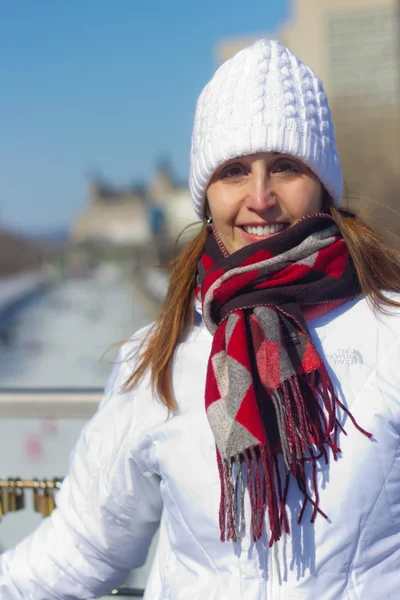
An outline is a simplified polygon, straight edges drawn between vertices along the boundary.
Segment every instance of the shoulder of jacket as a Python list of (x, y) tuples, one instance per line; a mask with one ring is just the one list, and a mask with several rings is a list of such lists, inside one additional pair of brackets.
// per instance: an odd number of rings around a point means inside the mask
[(394, 333), (395, 332), (400, 332), (400, 293), (388, 292), (384, 292), (385, 297), (392, 301), (396, 302), (399, 306), (382, 305), (382, 310), (379, 310), (373, 306), (371, 301), (364, 297), (361, 302), (357, 305), (358, 319), (359, 325), (367, 327), (374, 324), (378, 331), (381, 331), (387, 328)]
[(150, 329), (151, 330), (152, 322), (140, 329), (124, 342), (120, 343), (118, 351), (116, 356), (112, 363), (112, 370), (104, 389), (103, 397), (97, 410), (102, 410), (105, 406), (110, 404), (110, 400), (113, 400), (112, 406), (117, 407), (121, 402), (125, 402), (131, 403), (133, 395), (132, 390), (124, 390), (124, 385), (132, 373), (134, 368), (136, 354)]
[(145, 343), (146, 338), (154, 326), (155, 322), (153, 321), (144, 326), (131, 335), (121, 346), (119, 354), (121, 359), (129, 360), (134, 359), (136, 353), (140, 348), (143, 343)]
[(140, 448), (142, 459), (151, 449), (150, 431), (165, 420), (167, 415), (166, 407), (155, 397), (151, 387), (149, 373), (145, 373), (141, 380), (134, 386), (126, 385), (133, 373), (137, 362), (137, 353), (152, 327), (152, 322), (133, 334), (126, 342), (121, 345), (117, 356), (114, 361), (113, 369), (106, 386), (103, 398), (98, 408), (96, 420), (100, 427), (108, 428), (112, 425), (120, 438), (124, 440), (124, 444), (130, 447), (133, 453), (134, 448)]
[(384, 295), (389, 299), (398, 303), (398, 306), (389, 306), (391, 305), (382, 306), (382, 310), (378, 310), (366, 296), (362, 295), (353, 300), (346, 303), (333, 311), (335, 318), (345, 322), (348, 319), (352, 320), (354, 325), (359, 324), (371, 325), (374, 322), (378, 328), (388, 325), (396, 327), (400, 327), (400, 295), (392, 292), (384, 292)]
[(345, 306), (325, 331), (325, 345), (330, 348), (336, 346), (345, 348), (350, 347), (359, 351), (366, 360), (377, 366), (383, 359), (388, 360), (392, 357), (397, 361), (395, 357), (398, 353), (398, 344), (400, 340), (400, 294), (386, 293), (385, 295), (391, 300), (399, 302), (399, 306), (384, 306), (379, 311), (366, 297), (362, 296)]

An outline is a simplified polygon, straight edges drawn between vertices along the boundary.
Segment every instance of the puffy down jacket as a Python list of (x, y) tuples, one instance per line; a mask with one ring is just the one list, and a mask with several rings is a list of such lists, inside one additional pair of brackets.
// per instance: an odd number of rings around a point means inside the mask
[[(356, 430), (348, 418), (345, 425), (348, 436), (341, 435), (342, 458), (318, 466), (320, 504), (330, 520), (319, 517), (311, 525), (309, 508), (300, 527), (296, 522), (303, 500), (295, 484), (289, 487), (288, 512), (292, 532), (270, 550), (266, 535), (255, 544), (248, 536), (239, 544), (219, 542), (218, 514), (220, 485), (215, 455), (215, 442), (204, 411), (204, 384), (212, 339), (198, 315), (195, 327), (179, 345), (173, 367), (173, 385), (180, 411), (168, 416), (164, 407), (151, 395), (147, 378), (131, 393), (120, 394), (118, 389), (131, 371), (138, 335), (124, 347), (97, 412), (82, 432), (71, 459), (70, 470), (57, 497), (57, 509), (29, 538), (1, 556), (0, 593), (1, 600), (62, 600), (98, 597), (125, 579), (131, 568), (143, 565), (152, 538), (161, 522), (158, 547), (146, 590), (146, 600), (271, 600), (292, 599), (315, 600), (398, 600), (400, 594), (400, 321), (398, 309), (385, 316), (375, 314), (362, 297), (308, 323), (314, 342), (325, 359), (337, 391), (360, 425), (374, 434), (371, 441)], [(246, 511), (249, 516), (249, 503), (246, 495)]]

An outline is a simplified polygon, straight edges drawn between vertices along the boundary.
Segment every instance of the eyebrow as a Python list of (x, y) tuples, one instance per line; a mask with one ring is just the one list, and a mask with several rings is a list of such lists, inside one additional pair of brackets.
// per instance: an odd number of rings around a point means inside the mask
[[(239, 161), (247, 156), (248, 155), (243, 155), (245, 156), (240, 156), (229, 159), (224, 163), (217, 168), (215, 172), (216, 173), (221, 169), (222, 169), (226, 166), (235, 162), (235, 161)], [(271, 151), (270, 154), (272, 154), (274, 157), (279, 156), (291, 156), (287, 153), (274, 151)]]

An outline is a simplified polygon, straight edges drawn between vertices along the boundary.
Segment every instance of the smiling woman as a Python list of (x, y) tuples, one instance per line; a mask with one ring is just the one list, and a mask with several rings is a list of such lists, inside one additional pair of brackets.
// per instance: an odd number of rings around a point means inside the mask
[(274, 152), (262, 152), (252, 155), (248, 155), (225, 163), (213, 175), (207, 189), (207, 204), (205, 213), (211, 217), (221, 240), (229, 254), (246, 245), (268, 238), (295, 224), (306, 214), (321, 212), (323, 197), (323, 186), (315, 175), (300, 160)]
[[(160, 524), (159, 542), (145, 597), (149, 600), (244, 600), (295, 598), (314, 600), (397, 598), (400, 557), (400, 375), (400, 265), (398, 255), (355, 214), (341, 208), (342, 174), (327, 98), (317, 75), (277, 41), (260, 40), (223, 64), (199, 96), (192, 139), (190, 185), (194, 209), (202, 222), (201, 231), (174, 262), (167, 297), (158, 320), (123, 346), (98, 413), (85, 428), (71, 458), (70, 471), (57, 498), (57, 509), (29, 539), (1, 557), (0, 596), (6, 600), (91, 598), (122, 582), (130, 568), (143, 564), (153, 536)], [(341, 353), (361, 358), (357, 361), (339, 361), (334, 358)]]

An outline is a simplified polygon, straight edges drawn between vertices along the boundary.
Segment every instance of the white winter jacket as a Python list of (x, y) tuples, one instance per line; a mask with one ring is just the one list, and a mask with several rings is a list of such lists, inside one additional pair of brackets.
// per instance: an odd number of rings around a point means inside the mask
[[(314, 524), (309, 523), (311, 511), (308, 507), (302, 525), (295, 523), (303, 501), (295, 483), (289, 487), (288, 511), (292, 532), (269, 550), (267, 534), (255, 544), (247, 535), (241, 545), (219, 540), (218, 515), (220, 492), (214, 440), (204, 409), (204, 381), (212, 339), (199, 317), (195, 326), (178, 348), (173, 368), (173, 385), (180, 412), (168, 416), (164, 407), (152, 397), (146, 380), (133, 392), (120, 395), (118, 389), (131, 371), (136, 342), (125, 345), (121, 363), (115, 368), (97, 413), (84, 429), (72, 455), (70, 469), (57, 498), (57, 509), (31, 536), (1, 557), (0, 600), (62, 600), (98, 597), (123, 581), (130, 570), (143, 564), (153, 535), (161, 522), (158, 548), (146, 590), (145, 600), (340, 600), (398, 600), (400, 596), (400, 313), (396, 309), (388, 316), (375, 315), (362, 297), (308, 323), (311, 334), (328, 367), (339, 396), (344, 400), (359, 424), (374, 435), (371, 441), (361, 434), (343, 414), (347, 436), (341, 435), (342, 458), (317, 468), (321, 507), (329, 516), (328, 521), (318, 516)], [(251, 513), (246, 496), (247, 520)]]

